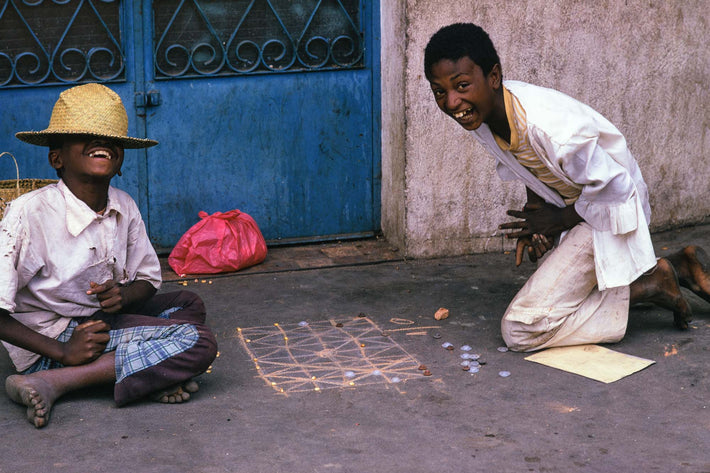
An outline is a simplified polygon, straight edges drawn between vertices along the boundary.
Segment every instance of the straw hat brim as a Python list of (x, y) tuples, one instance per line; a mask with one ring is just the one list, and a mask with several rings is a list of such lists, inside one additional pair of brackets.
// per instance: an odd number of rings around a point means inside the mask
[(75, 135), (90, 136), (100, 138), (106, 138), (116, 142), (122, 147), (126, 149), (138, 149), (151, 147), (157, 145), (157, 141), (153, 140), (116, 135), (102, 134), (78, 130), (47, 130), (32, 132), (34, 131), (22, 132), (15, 133), (16, 138), (26, 143), (41, 146), (49, 146), (53, 137), (58, 137), (68, 135)]

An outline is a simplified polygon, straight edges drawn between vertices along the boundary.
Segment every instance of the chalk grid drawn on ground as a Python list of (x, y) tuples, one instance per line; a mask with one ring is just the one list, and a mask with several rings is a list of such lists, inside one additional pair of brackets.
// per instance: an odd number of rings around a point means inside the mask
[(397, 385), (409, 379), (422, 377), (418, 361), (389, 337), (382, 334), (383, 330), (367, 317), (358, 317), (340, 321), (331, 320), (246, 328), (238, 328), (237, 333), (242, 345), (248, 353), (262, 379), (278, 393), (286, 395), (292, 393), (377, 384), (385, 384), (398, 390)]

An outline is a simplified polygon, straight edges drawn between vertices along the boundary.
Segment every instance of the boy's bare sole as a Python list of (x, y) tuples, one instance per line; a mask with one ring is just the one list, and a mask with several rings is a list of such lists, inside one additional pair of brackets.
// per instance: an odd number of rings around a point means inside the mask
[(5, 383), (6, 391), (11, 400), (27, 407), (27, 420), (37, 428), (45, 427), (48, 423), (51, 409), (56, 398), (55, 390), (47, 383), (38, 377), (33, 377), (22, 375), (12, 375), (7, 378)]

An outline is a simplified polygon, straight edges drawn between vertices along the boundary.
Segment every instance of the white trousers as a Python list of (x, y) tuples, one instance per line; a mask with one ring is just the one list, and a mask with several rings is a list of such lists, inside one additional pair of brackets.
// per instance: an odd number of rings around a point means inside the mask
[(512, 300), (501, 322), (502, 336), (508, 347), (515, 351), (532, 351), (550, 347), (600, 343), (618, 342), (625, 334), (628, 318), (630, 290), (628, 286), (612, 288), (602, 291), (597, 288), (594, 260), (592, 230), (588, 224), (583, 222), (571, 229), (559, 245), (547, 254), (536, 271)]

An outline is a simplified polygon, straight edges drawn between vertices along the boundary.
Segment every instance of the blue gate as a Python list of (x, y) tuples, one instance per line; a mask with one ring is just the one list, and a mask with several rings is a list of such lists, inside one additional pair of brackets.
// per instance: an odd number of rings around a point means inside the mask
[[(377, 5), (356, 0), (164, 0), (125, 2), (101, 0), (5, 0), (0, 13), (0, 149), (14, 152), (26, 177), (53, 177), (46, 160), (46, 151), (23, 144), (13, 138), (14, 131), (45, 128), (56, 95), (67, 86), (92, 81), (105, 82), (121, 95), (128, 109), (132, 133), (161, 141), (155, 149), (127, 151), (123, 175), (113, 183), (131, 193), (141, 206), (155, 247), (169, 248), (197, 219), (198, 211), (216, 212), (238, 208), (254, 217), (269, 242), (309, 241), (371, 235), (379, 229), (379, 117), (377, 37)], [(8, 179), (14, 166), (0, 162), (0, 177)]]

